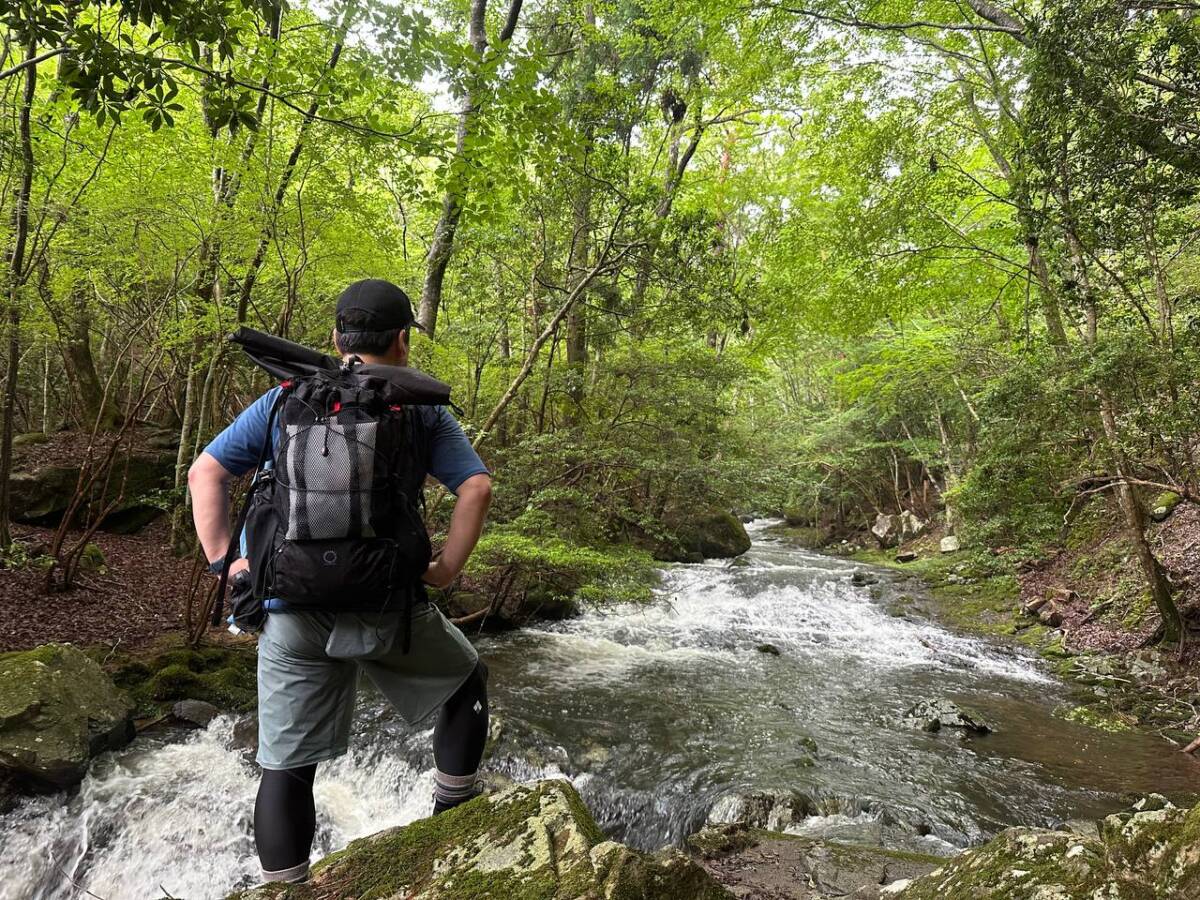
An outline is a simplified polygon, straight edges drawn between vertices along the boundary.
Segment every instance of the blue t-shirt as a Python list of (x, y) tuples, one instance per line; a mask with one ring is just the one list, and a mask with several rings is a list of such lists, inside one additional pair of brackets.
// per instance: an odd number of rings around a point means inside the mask
[[(471, 445), (457, 420), (443, 407), (419, 407), (429, 432), (430, 448), (428, 473), (454, 494), (464, 481), (477, 474), (489, 474), (488, 470)], [(275, 387), (260, 397), (209, 443), (204, 452), (215, 458), (225, 469), (237, 476), (254, 470), (267, 437), (267, 425), (271, 409), (282, 388)], [(285, 604), (276, 598), (268, 598), (263, 604), (268, 611), (285, 611)], [(242, 555), (246, 554), (246, 539), (244, 531), (240, 541)], [(274, 445), (273, 440), (267, 459), (272, 460)]]
[[(430, 436), (429, 474), (455, 494), (462, 483), (475, 474), (488, 474), (488, 470), (472, 447), (460, 425), (444, 407), (419, 407)], [(235, 475), (242, 475), (254, 469), (267, 436), (266, 431), (270, 411), (282, 388), (276, 387), (266, 393), (245, 410), (205, 448), (205, 452), (212, 456), (227, 470)], [(267, 455), (270, 460), (273, 446)]]

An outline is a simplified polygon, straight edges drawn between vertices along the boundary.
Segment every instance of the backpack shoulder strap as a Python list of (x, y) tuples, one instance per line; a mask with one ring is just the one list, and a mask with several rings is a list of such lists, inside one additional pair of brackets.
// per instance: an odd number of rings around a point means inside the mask
[(247, 490), (234, 526), (230, 542), (225, 555), (212, 612), (211, 624), (214, 628), (220, 625), (229, 577), (229, 567), (240, 547), (241, 534), (245, 526), (252, 498), (261, 485), (261, 475), (267, 458), (272, 448), (274, 426), (277, 414), (292, 386), (292, 382), (284, 382), (278, 396), (272, 404), (268, 415), (265, 439), (261, 447), (253, 478)]

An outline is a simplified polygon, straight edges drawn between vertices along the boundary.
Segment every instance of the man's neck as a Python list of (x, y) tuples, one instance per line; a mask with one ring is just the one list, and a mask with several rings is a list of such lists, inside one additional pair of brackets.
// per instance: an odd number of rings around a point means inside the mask
[(400, 360), (390, 355), (386, 356), (380, 356), (365, 354), (351, 354), (343, 357), (343, 361), (347, 360), (352, 356), (356, 356), (365, 364), (397, 366), (402, 366), (403, 364)]

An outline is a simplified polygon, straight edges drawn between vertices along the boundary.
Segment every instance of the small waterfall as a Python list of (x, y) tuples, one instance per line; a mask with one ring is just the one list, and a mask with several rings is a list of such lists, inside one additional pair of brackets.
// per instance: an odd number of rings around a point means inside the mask
[[(258, 773), (233, 744), (231, 719), (224, 717), (178, 741), (150, 747), (134, 745), (99, 762), (66, 805), (60, 797), (33, 798), (4, 820), (0, 859), (0, 900), (55, 900), (85, 896), (83, 889), (106, 900), (168, 896), (192, 899), (218, 897), (262, 881), (250, 831)], [(357, 750), (321, 769), (315, 792), (319, 819), (315, 853), (321, 856), (361, 836), (426, 815), (431, 804), (432, 774), (399, 757), (383, 757)]]

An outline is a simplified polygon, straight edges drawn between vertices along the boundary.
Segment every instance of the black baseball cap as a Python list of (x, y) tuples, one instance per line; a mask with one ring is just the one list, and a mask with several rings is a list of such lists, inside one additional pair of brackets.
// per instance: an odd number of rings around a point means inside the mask
[[(415, 320), (410, 299), (403, 290), (391, 282), (381, 279), (362, 279), (351, 284), (338, 296), (336, 307), (336, 325), (338, 332), (344, 334), (363, 331), (379, 332), (411, 327), (422, 328)], [(357, 313), (353, 326), (346, 327), (342, 315), (351, 311)]]

